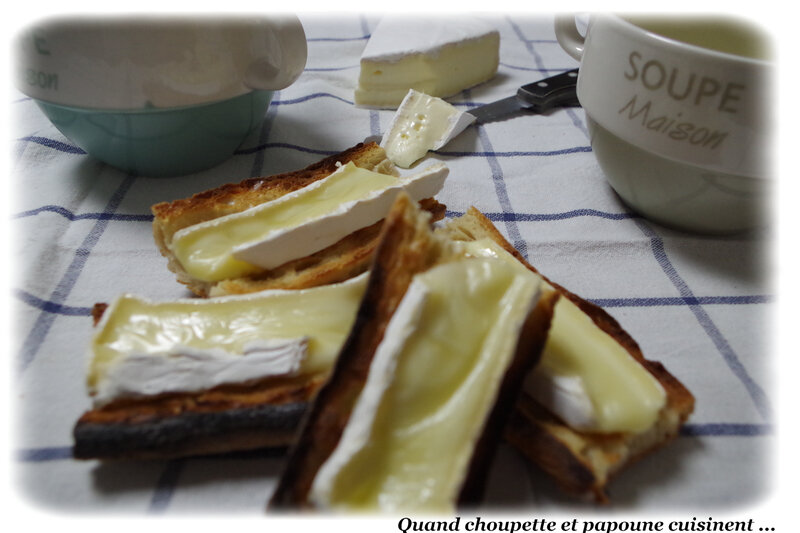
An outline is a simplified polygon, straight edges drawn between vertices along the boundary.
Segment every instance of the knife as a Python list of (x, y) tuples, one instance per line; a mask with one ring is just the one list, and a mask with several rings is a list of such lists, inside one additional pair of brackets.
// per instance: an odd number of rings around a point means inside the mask
[(555, 107), (579, 106), (576, 93), (578, 69), (573, 69), (558, 75), (524, 85), (518, 89), (516, 95), (470, 109), (466, 112), (475, 117), (475, 125), (500, 120), (523, 111), (528, 111), (541, 114)]
[[(445, 135), (432, 143), (417, 146), (412, 150), (404, 150), (418, 159), (423, 157), (427, 151), (440, 149), (471, 125), (480, 124), (501, 120), (522, 112), (544, 113), (556, 107), (579, 106), (576, 91), (578, 69), (573, 69), (552, 77), (531, 83), (518, 88), (517, 94), (488, 104), (477, 106), (461, 113), (456, 122), (450, 124), (450, 128)], [(376, 135), (367, 137), (364, 142), (375, 141), (383, 146), (384, 136)], [(397, 160), (391, 160), (403, 168), (408, 168), (412, 165), (407, 162), (402, 164)]]

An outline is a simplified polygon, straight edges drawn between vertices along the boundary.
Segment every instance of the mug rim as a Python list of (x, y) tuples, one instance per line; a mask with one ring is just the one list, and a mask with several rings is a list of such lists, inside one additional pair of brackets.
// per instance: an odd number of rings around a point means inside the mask
[[(258, 91), (279, 91), (289, 86), (301, 76), (308, 59), (307, 39), (300, 18), (289, 13), (246, 15), (133, 15), (129, 17), (117, 15), (89, 15), (51, 16), (35, 21), (16, 33), (13, 44), (12, 83), (15, 89), (28, 97), (68, 107), (126, 110), (150, 109), (149, 104), (160, 109), (213, 103)], [(210, 37), (214, 37), (213, 48), (199, 45)]]
[(759, 67), (770, 68), (775, 64), (774, 59), (759, 59), (716, 50), (674, 39), (643, 28), (631, 22), (625, 18), (625, 14), (614, 13), (602, 15), (615, 22), (624, 26), (629, 30), (637, 33), (648, 39), (664, 42), (692, 53), (706, 55), (712, 58), (744, 63)]

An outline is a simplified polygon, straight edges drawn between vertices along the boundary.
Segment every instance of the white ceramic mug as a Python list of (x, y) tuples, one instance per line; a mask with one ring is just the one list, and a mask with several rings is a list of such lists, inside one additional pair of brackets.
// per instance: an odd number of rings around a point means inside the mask
[(730, 20), (644, 18), (625, 18), (613, 15), (592, 15), (584, 37), (577, 29), (574, 16), (559, 16), (556, 21), (556, 36), (563, 49), (581, 62), (577, 88), (578, 98), (586, 113), (593, 151), (611, 185), (627, 205), (654, 221), (682, 229), (713, 233), (738, 232), (763, 225), (770, 191), (768, 89), (771, 66), (763, 57), (766, 45), (755, 30)]

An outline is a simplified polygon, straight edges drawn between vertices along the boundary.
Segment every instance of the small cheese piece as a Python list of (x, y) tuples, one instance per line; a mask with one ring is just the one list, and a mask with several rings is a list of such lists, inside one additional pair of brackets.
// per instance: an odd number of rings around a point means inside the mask
[(309, 499), (316, 505), (328, 509), (397, 512), (452, 512), (489, 412), (493, 407), (502, 381), (515, 352), (521, 328), (539, 297), (539, 283), (535, 276), (524, 275), (504, 262), (491, 259), (468, 259), (443, 264), (415, 277), (389, 323), (370, 366), (368, 377), (336, 449), (321, 467), (312, 484)]
[[(236, 383), (269, 376), (315, 374), (329, 371), (352, 325), (366, 285), (367, 273), (345, 282), (302, 290), (272, 290), (238, 296), (229, 296), (212, 299), (185, 299), (167, 302), (155, 302), (125, 294), (106, 309), (93, 337), (87, 384), (90, 393), (103, 403), (119, 396), (147, 395), (162, 392), (188, 392), (202, 390), (224, 383)], [(169, 372), (178, 377), (170, 383), (165, 383), (159, 372)]]
[(445, 164), (435, 164), (414, 174), (399, 178), (366, 170), (348, 162), (329, 176), (293, 192), (243, 211), (187, 227), (175, 233), (170, 248), (187, 273), (196, 279), (212, 282), (239, 277), (279, 266), (289, 261), (309, 255), (334, 244), (354, 231), (371, 225), (384, 218), (399, 191), (405, 191), (416, 200), (432, 197), (441, 190), (448, 172)]
[[(571, 427), (578, 430), (606, 433), (643, 431), (653, 426), (666, 402), (666, 393), (658, 380), (612, 337), (597, 326), (591, 318), (567, 298), (560, 298), (555, 306), (553, 319), (540, 363), (526, 380), (525, 389), (531, 396)], [(481, 240), (458, 243), (465, 252), (476, 257), (493, 257), (503, 259), (527, 271), (523, 265), (493, 241)]]
[(409, 168), (417, 161), (426, 155), (429, 150), (435, 150), (442, 147), (459, 134), (475, 120), (474, 116), (461, 111), (442, 99), (430, 96), (411, 89), (405, 97), (383, 137), (381, 145), (385, 150), (389, 159), (396, 165), (402, 168)]
[(434, 17), (413, 19), (401, 17), (385, 17), (376, 26), (362, 54), (358, 84), (355, 94), (355, 103), (362, 106), (386, 108), (397, 108), (410, 88), (432, 96), (445, 98), (490, 79), (495, 75), (499, 62), (499, 32), (485, 20), (469, 18), (446, 19)]

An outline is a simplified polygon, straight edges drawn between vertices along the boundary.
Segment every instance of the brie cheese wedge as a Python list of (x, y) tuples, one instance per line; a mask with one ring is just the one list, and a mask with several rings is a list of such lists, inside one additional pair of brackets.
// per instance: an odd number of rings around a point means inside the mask
[(352, 324), (365, 289), (368, 273), (341, 283), (301, 290), (270, 290), (257, 293), (208, 299), (188, 299), (166, 302), (155, 302), (130, 295), (122, 295), (105, 310), (92, 339), (87, 386), (96, 403), (102, 404), (120, 397), (145, 396), (170, 392), (194, 392), (225, 384), (240, 383), (272, 376), (288, 376), (325, 373), (330, 370)]
[(448, 174), (447, 166), (440, 163), (400, 178), (370, 171), (348, 163), (330, 175), (307, 186), (244, 211), (217, 218), (182, 229), (175, 233), (170, 248), (187, 273), (196, 279), (213, 282), (244, 276), (265, 269), (272, 269), (292, 260), (307, 256), (334, 244), (354, 231), (370, 226), (385, 217), (397, 195), (404, 190), (415, 200), (432, 197), (440, 191)]
[(410, 88), (432, 96), (445, 98), (490, 79), (495, 75), (499, 64), (499, 32), (484, 20), (466, 17), (451, 19), (432, 17), (420, 18), (390, 17), (386, 16), (380, 21), (374, 30), (361, 56), (358, 86), (355, 92), (355, 103), (362, 106), (388, 108), (397, 108)]
[(459, 110), (444, 100), (421, 93), (411, 89), (403, 100), (384, 135), (380, 144), (385, 150), (388, 158), (396, 165), (402, 168), (409, 168), (417, 161), (426, 155), (428, 151), (441, 148), (475, 121), (475, 117)]

